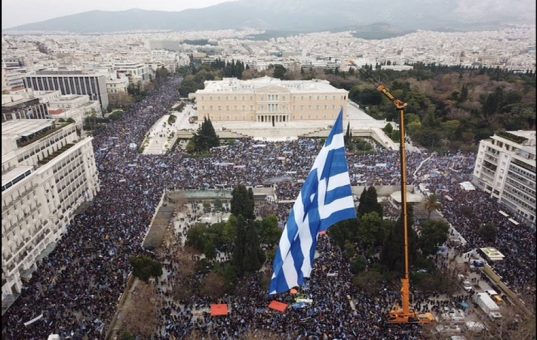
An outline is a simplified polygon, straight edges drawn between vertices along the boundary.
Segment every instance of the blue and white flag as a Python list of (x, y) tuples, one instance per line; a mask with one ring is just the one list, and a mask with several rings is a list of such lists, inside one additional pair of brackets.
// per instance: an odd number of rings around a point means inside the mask
[(323, 147), (318, 155), (298, 197), (290, 213), (288, 221), (283, 231), (275, 257), (273, 265), (273, 274), (270, 287), (269, 294), (285, 292), (294, 287), (303, 285), (305, 278), (310, 278), (319, 232), (325, 231), (331, 226), (341, 221), (356, 218), (356, 214), (345, 155), (342, 110), (337, 119)]

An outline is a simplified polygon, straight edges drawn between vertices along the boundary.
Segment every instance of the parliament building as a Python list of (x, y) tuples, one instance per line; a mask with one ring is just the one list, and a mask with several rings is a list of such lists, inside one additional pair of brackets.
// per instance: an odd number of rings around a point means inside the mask
[(348, 90), (334, 88), (327, 80), (287, 81), (269, 77), (247, 80), (240, 80), (236, 78), (227, 78), (217, 81), (204, 81), (205, 88), (197, 91), (192, 95), (196, 100), (199, 119), (210, 118), (213, 122), (232, 121), (247, 121), (273, 123), (307, 120), (334, 120), (341, 109), (346, 113), (348, 101)]

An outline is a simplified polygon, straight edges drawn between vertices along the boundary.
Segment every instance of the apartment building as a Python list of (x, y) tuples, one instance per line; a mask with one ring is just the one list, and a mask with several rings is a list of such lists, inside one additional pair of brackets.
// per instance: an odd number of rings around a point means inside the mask
[(142, 86), (146, 84), (154, 78), (154, 74), (151, 70), (149, 66), (143, 63), (129, 62), (115, 62), (112, 69), (116, 72), (119, 77), (125, 76), (129, 79), (129, 83), (135, 84), (139, 82)]
[(345, 113), (348, 103), (348, 91), (331, 86), (328, 81), (322, 80), (296, 81), (286, 81), (269, 77), (264, 77), (245, 81), (235, 78), (225, 78), (219, 81), (205, 81), (205, 89), (197, 91), (189, 97), (195, 98), (200, 119), (204, 117), (210, 117), (212, 121), (249, 121), (269, 123), (276, 123), (300, 120), (334, 120), (342, 107)]
[(2, 122), (10, 120), (21, 119), (44, 119), (49, 118), (47, 104), (43, 103), (42, 104), (38, 98), (28, 98), (18, 95), (2, 95)]
[(2, 123), (2, 299), (15, 296), (20, 293), (25, 280), (29, 279), (40, 261), (55, 247), (73, 217), (76, 210), (85, 202), (92, 200), (99, 189), (99, 185), (93, 150), (91, 137), (81, 138), (76, 125), (67, 123), (59, 124), (50, 118), (41, 120), (13, 120)]
[(129, 81), (128, 77), (124, 76), (122, 76), (118, 78), (111, 78), (106, 81), (106, 87), (108, 94), (110, 94), (127, 93), (128, 85), (129, 85)]
[(108, 107), (108, 98), (106, 82), (108, 75), (97, 73), (84, 73), (80, 71), (39, 71), (34, 74), (27, 75), (24, 79), (25, 87), (33, 89), (35, 91), (51, 91), (60, 90), (63, 95), (69, 94), (88, 95), (91, 100), (99, 101), (102, 111), (106, 111)]
[(536, 219), (536, 131), (510, 131), (497, 133), (489, 139), (480, 141), (479, 149), (473, 174), (473, 183), (478, 187), (487, 192), (513, 214), (515, 218), (535, 227)]

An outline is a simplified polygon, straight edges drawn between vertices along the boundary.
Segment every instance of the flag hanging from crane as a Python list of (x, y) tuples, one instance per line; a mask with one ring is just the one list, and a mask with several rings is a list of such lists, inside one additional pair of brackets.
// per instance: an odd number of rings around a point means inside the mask
[(340, 221), (356, 218), (356, 214), (349, 177), (347, 161), (345, 155), (344, 138), (342, 118), (343, 112), (341, 110), (331, 131), (323, 147), (316, 158), (312, 168), (294, 204), (282, 234), (273, 264), (273, 274), (270, 285), (269, 294), (274, 294), (289, 291), (292, 287), (302, 286), (305, 278), (309, 278), (312, 270), (318, 235)]

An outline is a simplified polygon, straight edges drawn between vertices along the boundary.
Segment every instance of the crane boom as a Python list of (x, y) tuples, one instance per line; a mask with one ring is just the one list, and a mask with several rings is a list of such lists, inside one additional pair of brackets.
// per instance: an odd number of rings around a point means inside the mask
[(408, 235), (407, 189), (406, 162), (405, 128), (404, 113), (407, 103), (395, 98), (383, 84), (377, 85), (377, 90), (384, 94), (394, 105), (400, 112), (400, 154), (401, 176), (401, 194), (402, 216), (404, 232), (404, 275), (402, 279), (401, 298), (401, 302), (402, 308), (397, 307), (393, 307), (389, 314), (389, 323), (393, 323), (400, 324), (416, 322), (424, 324), (432, 322), (434, 318), (431, 313), (422, 314), (418, 314), (410, 308), (410, 278), (409, 274)]

